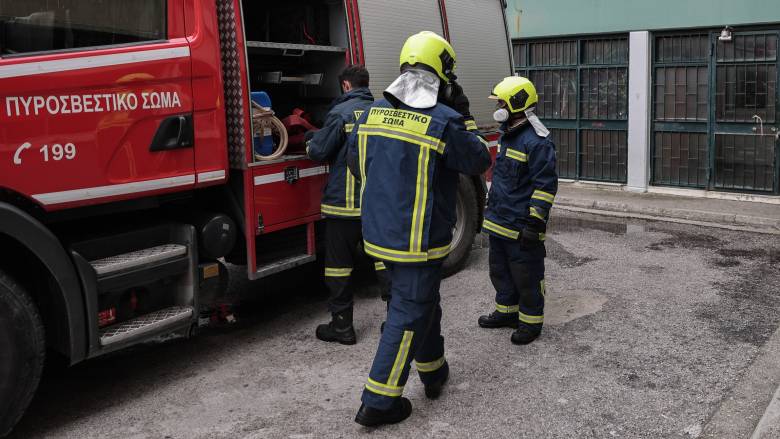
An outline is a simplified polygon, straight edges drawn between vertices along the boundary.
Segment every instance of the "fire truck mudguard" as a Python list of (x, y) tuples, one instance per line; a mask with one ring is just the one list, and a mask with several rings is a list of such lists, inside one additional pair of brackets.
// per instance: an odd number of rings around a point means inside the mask
[(61, 295), (60, 300), (52, 300), (53, 305), (59, 303), (64, 309), (55, 311), (63, 325), (64, 338), (52, 338), (49, 340), (60, 340), (61, 345), (48, 346), (67, 356), (72, 365), (86, 358), (86, 318), (84, 314), (84, 302), (79, 281), (73, 264), (61, 243), (50, 230), (30, 215), (10, 204), (0, 202), (0, 235), (6, 236), (31, 252), (48, 270), (58, 287), (58, 291), (41, 292), (44, 294)]

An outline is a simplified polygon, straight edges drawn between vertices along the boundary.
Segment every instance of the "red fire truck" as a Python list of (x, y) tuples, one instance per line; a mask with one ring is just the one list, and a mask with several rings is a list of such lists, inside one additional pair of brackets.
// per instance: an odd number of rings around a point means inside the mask
[[(315, 260), (321, 192), (329, 168), (309, 160), (295, 144), (276, 160), (258, 160), (253, 144), (268, 133), (252, 133), (250, 93), (264, 91), (276, 116), (307, 113), (310, 124), (321, 123), (331, 100), (340, 93), (336, 75), (348, 63), (366, 64), (371, 74), (373, 91), (379, 94), (398, 74), (397, 56), (405, 37), (421, 30), (435, 30), (451, 40), (459, 55), (458, 72), (479, 124), (490, 132), (492, 105), (486, 98), (493, 84), (511, 72), (511, 55), (502, 0), (313, 0), (282, 2), (233, 0), (0, 0), (0, 436), (7, 433), (25, 410), (37, 386), (46, 352), (56, 353), (73, 364), (172, 332), (187, 332), (199, 324), (201, 311), (212, 305), (226, 283), (225, 262), (246, 266), (249, 279), (259, 279)], [(485, 194), (484, 180), (461, 178), (455, 239), (446, 267), (452, 273), (464, 262), (480, 223)]]

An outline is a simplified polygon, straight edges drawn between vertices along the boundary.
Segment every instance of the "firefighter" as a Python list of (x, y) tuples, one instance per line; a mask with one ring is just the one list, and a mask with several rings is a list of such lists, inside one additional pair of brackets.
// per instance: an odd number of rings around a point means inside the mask
[[(349, 66), (341, 74), (339, 78), (343, 93), (334, 103), (321, 130), (307, 133), (307, 154), (312, 160), (329, 163), (330, 171), (321, 204), (321, 211), (325, 217), (325, 283), (330, 293), (328, 308), (331, 314), (331, 322), (316, 327), (316, 337), (324, 341), (352, 345), (356, 343), (356, 335), (353, 324), (353, 295), (349, 283), (354, 266), (355, 257), (362, 239), (361, 229), (360, 184), (346, 168), (346, 140), (356, 120), (374, 100), (369, 88), (369, 72), (362, 66)], [(387, 285), (383, 264), (379, 261), (374, 265), (382, 290), (382, 296), (386, 299)]]
[(522, 345), (533, 342), (540, 334), (543, 325), (545, 296), (544, 263), (546, 252), (544, 243), (547, 224), (558, 186), (555, 146), (549, 138), (549, 132), (534, 113), (534, 107), (538, 101), (536, 89), (528, 79), (521, 77), (507, 77), (496, 86), (490, 98), (497, 100), (497, 108), (493, 118), (501, 124), (502, 134), (493, 171), (493, 176), (483, 228), (489, 235), (489, 268), (491, 280), (496, 290), (496, 309), (491, 314), (481, 316), (477, 323), (484, 328), (516, 327), (511, 337), (512, 343)]
[(351, 171), (362, 180), (362, 211), (364, 248), (369, 255), (384, 262), (390, 275), (391, 297), (384, 328), (362, 397), (362, 404), (354, 420), (361, 425), (372, 426), (400, 422), (411, 414), (412, 404), (402, 394), (413, 359), (428, 398), (437, 399), (449, 375), (440, 325), (442, 314), (439, 291), (442, 262), (448, 253), (456, 217), (456, 194), (460, 173), (478, 175), (487, 170), (491, 161), (486, 142), (478, 133), (473, 119), (469, 113), (469, 101), (455, 82), (456, 53), (446, 40), (432, 32), (423, 32), (410, 37), (403, 46), (400, 58), (401, 74), (384, 93), (384, 97), (365, 111), (350, 137), (348, 161)]

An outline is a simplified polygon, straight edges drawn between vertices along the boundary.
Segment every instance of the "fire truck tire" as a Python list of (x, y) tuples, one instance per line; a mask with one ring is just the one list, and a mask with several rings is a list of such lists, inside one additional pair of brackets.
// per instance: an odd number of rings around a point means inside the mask
[(45, 337), (43, 324), (35, 303), (22, 287), (4, 272), (0, 271), (0, 438), (8, 434), (27, 408), (39, 384), (45, 358)]
[(479, 222), (479, 213), (478, 198), (476, 194), (476, 189), (472, 180), (465, 176), (461, 176), (459, 182), (457, 195), (456, 214), (457, 215), (456, 224), (453, 231), (453, 238), (451, 250), (443, 265), (442, 272), (444, 277), (450, 276), (460, 271), (466, 263), (470, 254), (472, 246), (474, 242)]

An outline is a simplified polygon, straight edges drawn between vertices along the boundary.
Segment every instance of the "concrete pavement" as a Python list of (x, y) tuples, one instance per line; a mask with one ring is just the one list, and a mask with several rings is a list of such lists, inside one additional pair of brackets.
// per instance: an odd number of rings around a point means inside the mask
[[(366, 284), (362, 284), (355, 311), (359, 343), (355, 346), (335, 346), (314, 340), (314, 327), (327, 319), (324, 291), (313, 273), (296, 273), (273, 284), (235, 281), (234, 293), (253, 299), (240, 308), (238, 325), (210, 330), (196, 338), (140, 348), (88, 362), (61, 373), (51, 373), (12, 438), (350, 438), (354, 437), (639, 438), (703, 438), (722, 414), (750, 437), (762, 416), (772, 427), (773, 416), (764, 417), (775, 387), (765, 380), (780, 362), (769, 358), (780, 322), (780, 237), (685, 225), (590, 216), (561, 210), (554, 215), (548, 247), (546, 324), (541, 339), (524, 348), (509, 344), (510, 331), (478, 329), (475, 318), (493, 308), (493, 290), (488, 277), (486, 240), (481, 237), (466, 270), (443, 282), (444, 333), (453, 375), (440, 401), (425, 400), (419, 380), (412, 374), (405, 392), (415, 405), (412, 417), (402, 424), (369, 431), (352, 422), (377, 341), (385, 307)], [(733, 412), (728, 404), (730, 400), (744, 401)], [(744, 399), (740, 389), (757, 389)]]
[[(660, 220), (674, 222), (764, 233), (780, 234), (780, 197), (741, 196), (736, 199), (710, 198), (702, 196), (685, 196), (666, 193), (634, 193), (625, 191), (619, 186), (584, 183), (561, 183), (556, 200), (556, 208), (603, 215)], [(745, 201), (738, 201), (744, 199), (763, 200), (767, 202)], [(670, 189), (663, 192), (675, 192)]]

